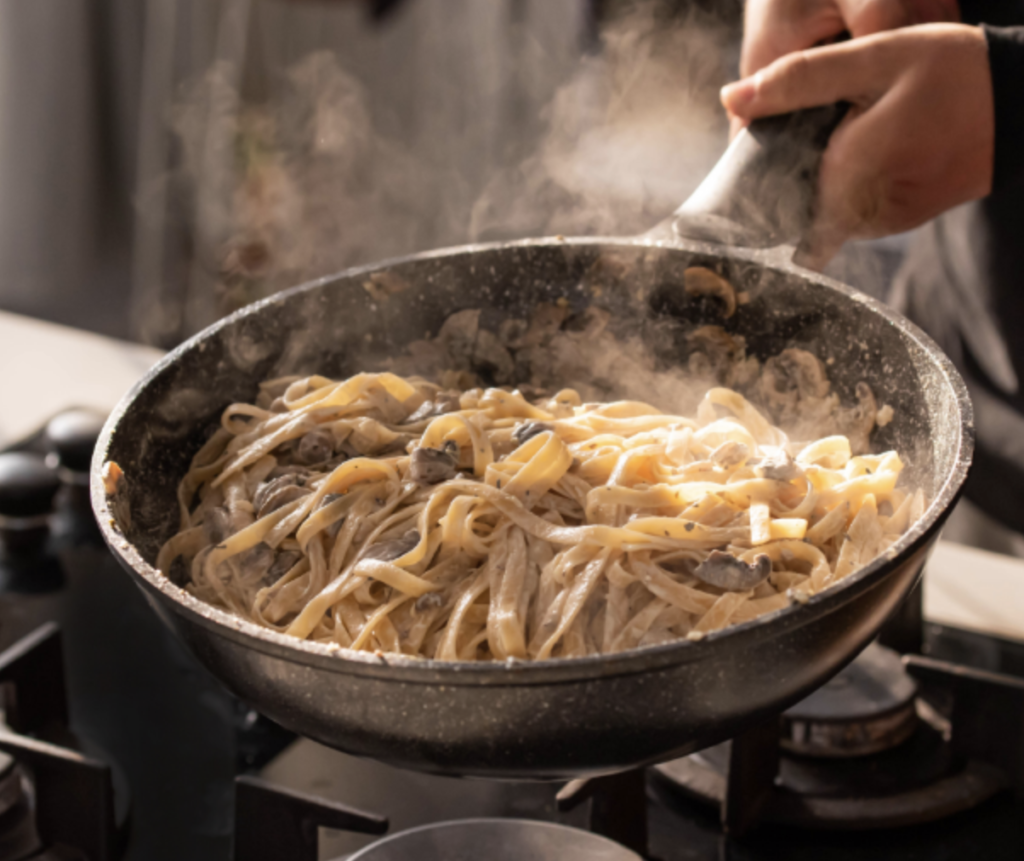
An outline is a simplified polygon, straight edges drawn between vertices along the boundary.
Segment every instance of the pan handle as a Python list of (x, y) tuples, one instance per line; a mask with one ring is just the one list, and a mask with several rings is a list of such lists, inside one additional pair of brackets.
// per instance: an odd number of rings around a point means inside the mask
[(671, 236), (753, 248), (770, 247), (798, 240), (810, 226), (819, 165), (830, 136), (846, 114), (850, 103), (840, 103), (754, 120), (733, 139), (725, 152), (701, 184), (670, 218), (652, 231), (662, 235), (669, 229)]

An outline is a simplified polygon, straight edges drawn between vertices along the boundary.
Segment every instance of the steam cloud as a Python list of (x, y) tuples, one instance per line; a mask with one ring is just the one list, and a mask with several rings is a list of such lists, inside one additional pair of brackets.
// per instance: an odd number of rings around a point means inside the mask
[[(735, 66), (736, 32), (730, 25), (698, 11), (667, 21), (650, 0), (633, 4), (603, 29), (599, 51), (560, 58), (520, 21), (498, 22), (518, 47), (484, 90), (502, 105), (491, 118), (477, 118), (459, 100), (466, 83), (453, 73), (436, 105), (418, 105), (419, 115), (429, 117), (415, 136), (396, 130), (339, 53), (318, 50), (285, 65), (259, 99), (246, 91), (247, 71), (223, 57), (180, 89), (168, 119), (180, 160), (171, 175), (158, 180), (170, 191), (166, 223), (178, 233), (160, 276), (168, 282), (160, 292), (146, 285), (136, 316), (143, 339), (168, 345), (246, 303), (317, 276), (386, 257), (462, 242), (536, 235), (621, 235), (646, 231), (673, 210), (699, 182), (724, 148), (726, 128), (716, 94)], [(499, 123), (488, 135), (502, 144), (482, 148), (484, 136), (474, 123)], [(427, 0), (410, 4), (408, 14), (437, 15)], [(466, 51), (477, 36), (466, 25)], [(543, 15), (565, 14), (555, 9), (544, 4)], [(150, 198), (142, 189), (141, 206)]]

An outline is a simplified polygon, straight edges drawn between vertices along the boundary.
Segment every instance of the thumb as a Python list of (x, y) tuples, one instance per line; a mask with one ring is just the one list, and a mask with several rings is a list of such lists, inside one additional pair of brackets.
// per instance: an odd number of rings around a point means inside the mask
[(724, 87), (721, 92), (721, 101), (729, 113), (744, 120), (786, 113), (800, 109), (830, 104), (840, 101), (863, 102), (866, 85), (875, 77), (869, 51), (863, 43), (869, 40), (857, 40), (796, 52), (782, 57), (754, 75)]

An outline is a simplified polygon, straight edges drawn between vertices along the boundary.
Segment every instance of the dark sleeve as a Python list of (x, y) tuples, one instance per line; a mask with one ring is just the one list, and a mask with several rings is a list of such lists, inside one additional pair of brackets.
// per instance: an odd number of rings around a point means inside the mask
[(983, 23), (1001, 27), (1005, 27), (1024, 24), (1024, 0), (960, 0), (959, 5), (960, 19), (964, 24), (977, 25)]
[(1024, 27), (1012, 27), (1002, 28), (983, 25), (988, 44), (995, 110), (995, 149), (993, 175), (993, 191), (999, 191), (1024, 180)]

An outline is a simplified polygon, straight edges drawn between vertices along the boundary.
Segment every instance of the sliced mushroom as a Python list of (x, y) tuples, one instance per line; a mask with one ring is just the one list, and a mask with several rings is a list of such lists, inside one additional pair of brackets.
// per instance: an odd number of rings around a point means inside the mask
[(442, 325), (438, 335), (438, 340), (458, 366), (463, 367), (471, 361), (479, 329), (479, 318), (481, 313), (480, 309), (467, 309), (448, 316)]
[(278, 580), (299, 562), (302, 557), (301, 552), (296, 550), (281, 550), (276, 556), (267, 571), (264, 580), (267, 585), (271, 585)]
[(419, 484), (428, 485), (437, 484), (455, 477), (458, 463), (458, 450), (454, 443), (447, 441), (443, 448), (437, 449), (422, 447), (416, 448), (411, 455), (409, 476)]
[(788, 348), (765, 363), (765, 375), (771, 377), (775, 391), (784, 392), (796, 390), (800, 398), (821, 398), (828, 394), (830, 386), (823, 363), (813, 354), (805, 350), (797, 348)]
[(724, 374), (742, 353), (744, 346), (742, 342), (727, 332), (721, 326), (707, 325), (698, 328), (687, 335), (687, 345), (695, 353), (702, 353), (706, 356), (714, 371), (720, 375)]
[(781, 481), (789, 481), (800, 476), (802, 472), (800, 468), (793, 460), (789, 453), (782, 448), (772, 450), (761, 459), (758, 469), (760, 473), (764, 478)]
[(253, 496), (252, 503), (255, 510), (259, 511), (270, 497), (282, 488), (290, 486), (303, 486), (305, 482), (305, 477), (301, 472), (297, 472), (295, 467), (285, 467), (281, 474), (275, 475), (281, 468), (277, 468), (272, 471), (268, 480), (260, 485)]
[(495, 334), (486, 329), (480, 328), (478, 332), (473, 355), (474, 370), (480, 373), (488, 373), (498, 383), (510, 382), (515, 377), (515, 363), (512, 356)]
[(229, 511), (225, 508), (217, 506), (211, 509), (204, 515), (203, 527), (208, 540), (213, 544), (219, 544), (228, 538), (231, 534), (231, 520)]
[(709, 459), (718, 466), (725, 468), (735, 466), (747, 460), (749, 456), (749, 449), (745, 444), (737, 442), (733, 440), (728, 440), (717, 447), (710, 455)]
[(752, 590), (767, 579), (771, 572), (772, 564), (770, 558), (765, 554), (760, 554), (749, 564), (726, 552), (715, 550), (693, 571), (698, 580), (726, 591), (736, 592)]
[(403, 556), (413, 549), (420, 541), (420, 535), (418, 531), (412, 530), (401, 537), (375, 544), (364, 553), (362, 558), (390, 562)]
[(252, 547), (238, 554), (235, 558), (242, 574), (255, 580), (265, 578), (275, 561), (275, 552), (267, 543), (260, 542)]
[(427, 400), (406, 419), (406, 423), (415, 423), (444, 414), (457, 411), (461, 408), (460, 399), (458, 392), (441, 391), (436, 394), (432, 400)]
[(516, 427), (512, 435), (515, 440), (521, 445), (540, 433), (554, 430), (554, 425), (546, 422), (528, 421)]
[(308, 488), (290, 484), (281, 487), (266, 496), (262, 504), (257, 510), (257, 518), (261, 518), (281, 508), (286, 505), (310, 494), (312, 491)]
[(694, 266), (687, 268), (684, 272), (684, 288), (687, 294), (694, 296), (711, 296), (719, 298), (725, 306), (724, 317), (729, 318), (734, 314), (737, 306), (735, 290), (729, 282), (713, 271), (705, 267)]
[(521, 340), (522, 346), (537, 346), (545, 344), (557, 333), (568, 314), (568, 308), (554, 304), (541, 302), (536, 305), (530, 319), (528, 328)]
[(862, 381), (856, 384), (855, 391), (858, 402), (857, 406), (847, 410), (841, 410), (839, 416), (839, 422), (842, 432), (849, 438), (853, 454), (862, 454), (870, 449), (870, 433), (874, 429), (877, 412), (877, 402), (869, 385)]
[(297, 463), (307, 465), (320, 464), (334, 455), (334, 436), (329, 430), (321, 428), (306, 433), (299, 441), (294, 458)]
[(296, 480), (293, 483), (304, 485), (310, 473), (309, 469), (303, 466), (288, 464), (284, 465), (279, 465), (272, 470), (267, 477), (269, 481), (285, 476), (295, 476)]

